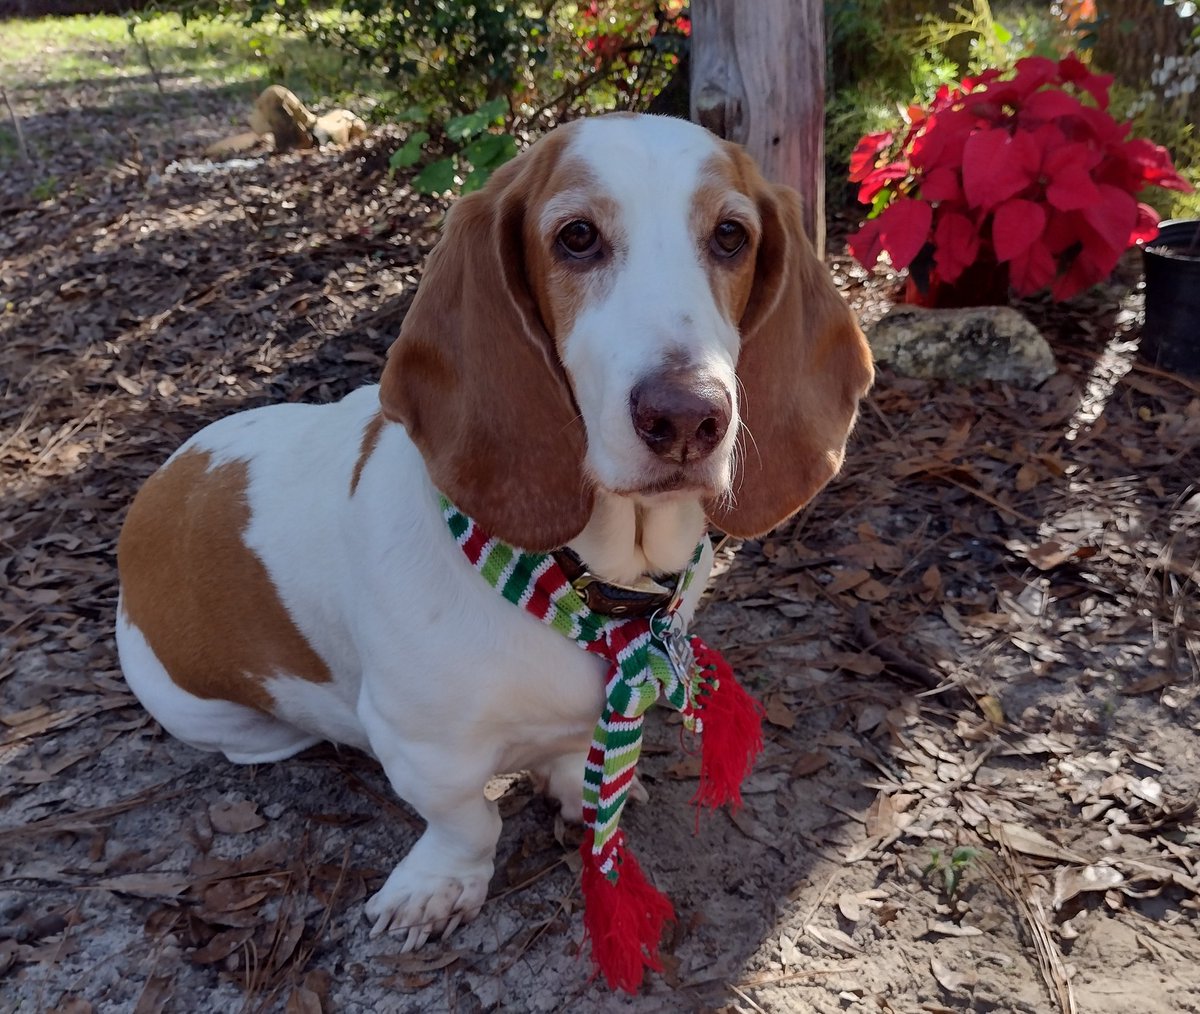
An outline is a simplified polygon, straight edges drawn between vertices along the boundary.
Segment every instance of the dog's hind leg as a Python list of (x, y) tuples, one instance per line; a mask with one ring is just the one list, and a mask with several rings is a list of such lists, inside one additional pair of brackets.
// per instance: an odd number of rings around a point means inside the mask
[[(549, 762), (538, 766), (533, 773), (537, 789), (559, 803), (564, 820), (577, 823), (582, 820), (582, 793), (584, 769), (588, 751), (574, 751), (560, 755)], [(630, 799), (639, 803), (649, 802), (649, 793), (636, 774), (630, 785)]]
[(221, 752), (233, 763), (246, 764), (273, 762), (289, 757), (318, 742), (321, 738), (252, 708), (229, 701), (201, 698), (184, 690), (174, 682), (138, 628), (119, 613), (116, 634), (120, 662), (127, 684), (150, 714), (173, 736), (199, 750)]

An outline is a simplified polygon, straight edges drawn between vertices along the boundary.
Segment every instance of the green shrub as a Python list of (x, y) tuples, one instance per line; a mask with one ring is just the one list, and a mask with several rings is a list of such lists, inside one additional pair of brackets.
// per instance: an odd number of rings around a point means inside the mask
[(379, 79), (373, 119), (407, 123), (411, 128), (406, 144), (392, 156), (392, 169), (419, 167), (415, 185), (428, 192), (475, 188), (516, 150), (515, 135), (556, 122), (582, 106), (590, 111), (644, 108), (669, 79), (685, 46), (690, 25), (683, 0), (598, 0), (589, 4), (558, 2), (473, 3), (468, 0), (348, 0), (334, 7), (317, 0), (183, 0), (169, 5), (187, 21), (214, 18), (298, 34), (344, 55)]

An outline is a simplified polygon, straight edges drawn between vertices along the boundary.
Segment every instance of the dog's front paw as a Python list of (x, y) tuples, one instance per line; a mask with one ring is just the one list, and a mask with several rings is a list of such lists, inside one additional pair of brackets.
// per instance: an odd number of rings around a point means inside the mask
[(401, 952), (407, 952), (420, 948), (433, 935), (449, 935), (460, 923), (470, 921), (478, 915), (486, 898), (492, 871), (490, 863), (473, 870), (465, 870), (456, 876), (434, 876), (404, 869), (409, 864), (405, 862), (397, 866), (383, 886), (365, 905), (365, 916), (372, 922), (371, 937), (379, 937), (383, 932), (406, 933)]

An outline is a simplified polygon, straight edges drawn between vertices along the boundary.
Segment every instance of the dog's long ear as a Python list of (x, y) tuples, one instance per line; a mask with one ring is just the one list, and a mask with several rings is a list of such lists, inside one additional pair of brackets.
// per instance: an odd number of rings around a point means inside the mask
[(583, 528), (591, 511), (592, 494), (583, 472), (587, 437), (554, 343), (543, 324), (529, 283), (526, 241), (537, 234), (524, 228), (533, 201), (542, 193), (562, 144), (551, 136), (500, 169), (481, 190), (459, 200), (448, 215), (444, 235), (430, 257), (416, 297), (389, 352), (379, 391), (384, 417), (403, 424), (421, 452), (435, 485), (485, 530), (524, 549), (543, 550), (563, 545)]
[(754, 196), (764, 225), (753, 286), (740, 326), (742, 340), (737, 369), (741, 390), (739, 411), (743, 428), (731, 496), (708, 504), (710, 518), (718, 527), (735, 536), (750, 537), (766, 532), (807, 503), (839, 470), (860, 399), (873, 381), (870, 351), (856, 320), (815, 253), (803, 229), (800, 196), (789, 187), (767, 184), (746, 154), (736, 151), (743, 177)]

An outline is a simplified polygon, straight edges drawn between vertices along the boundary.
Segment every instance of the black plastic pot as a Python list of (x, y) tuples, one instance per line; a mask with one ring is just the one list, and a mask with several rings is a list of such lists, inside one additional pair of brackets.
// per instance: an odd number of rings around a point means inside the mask
[(1200, 377), (1200, 220), (1176, 220), (1161, 223), (1157, 237), (1146, 245), (1143, 251), (1145, 278), (1145, 318), (1140, 349), (1143, 358), (1165, 370)]

